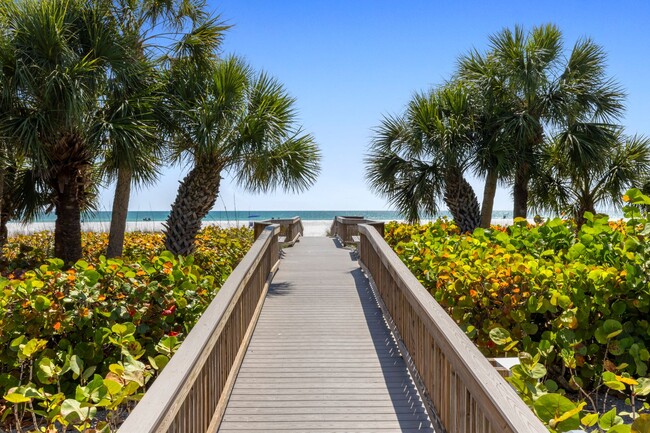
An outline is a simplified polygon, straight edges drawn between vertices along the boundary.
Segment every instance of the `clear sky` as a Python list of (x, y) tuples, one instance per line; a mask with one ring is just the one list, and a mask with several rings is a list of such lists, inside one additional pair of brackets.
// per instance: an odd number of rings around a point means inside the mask
[[(581, 37), (591, 37), (608, 52), (609, 74), (621, 84), (628, 93), (625, 116), (622, 122), (629, 133), (650, 134), (650, 3), (645, 0), (592, 1), (483, 1), (311, 0), (209, 0), (209, 7), (234, 27), (226, 36), (222, 52), (242, 55), (255, 69), (262, 69), (278, 78), (295, 98), (302, 126), (314, 135), (322, 151), (322, 172), (316, 184), (307, 192), (300, 194), (273, 193), (266, 195), (252, 195), (241, 191), (226, 175), (215, 210), (389, 210), (385, 200), (370, 191), (364, 178), (363, 159), (368, 152), (372, 128), (378, 126), (383, 115), (400, 112), (414, 92), (428, 89), (444, 82), (454, 70), (458, 57), (472, 48), (486, 49), (489, 35), (517, 24), (529, 29), (536, 24), (555, 23), (562, 29), (566, 47), (570, 47)], [(169, 210), (184, 170), (179, 167), (169, 167), (156, 186), (134, 192), (130, 210)], [(512, 209), (512, 199), (508, 189), (499, 189), (494, 209)], [(100, 210), (109, 210), (113, 192), (110, 188), (102, 192)], [(472, 183), (480, 201), (483, 187), (481, 179), (473, 179)]]

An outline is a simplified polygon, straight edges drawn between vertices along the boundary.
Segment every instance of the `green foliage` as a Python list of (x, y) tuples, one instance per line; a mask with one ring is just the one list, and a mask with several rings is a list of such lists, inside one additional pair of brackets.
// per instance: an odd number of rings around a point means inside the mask
[[(578, 230), (573, 222), (554, 219), (542, 224), (532, 225), (518, 218), (512, 226), (477, 229), (471, 234), (460, 235), (453, 223), (443, 220), (417, 227), (392, 223), (387, 226), (386, 239), (410, 269), (486, 356), (519, 356), (520, 364), (513, 369), (510, 381), (524, 399), (553, 431), (566, 431), (577, 427), (576, 420), (582, 409), (578, 404), (570, 408), (566, 401), (551, 393), (574, 392), (589, 399), (589, 394), (601, 390), (636, 397), (650, 394), (650, 380), (646, 378), (650, 359), (650, 284), (647, 276), (650, 265), (650, 246), (644, 239), (650, 232), (650, 219), (640, 210), (650, 199), (636, 190), (630, 190), (623, 199), (630, 204), (624, 208), (626, 221), (610, 222), (607, 216), (586, 213), (584, 225)], [(629, 426), (618, 427), (620, 416), (609, 412), (593, 418), (585, 415), (581, 424), (597, 423), (603, 432), (630, 431)]]
[[(195, 256), (177, 257), (162, 249), (162, 236), (158, 234), (129, 234), (125, 251), (134, 256), (109, 260), (98, 254), (105, 249), (106, 235), (86, 234), (86, 257), (66, 271), (61, 260), (45, 258), (42, 252), (50, 248), (42, 242), (49, 235), (41, 233), (10, 240), (5, 251), (19, 263), (42, 263), (32, 268), (24, 269), (13, 263), (11, 273), (0, 278), (0, 392), (6, 404), (2, 417), (19, 420), (30, 411), (47, 426), (70, 426), (81, 431), (94, 424), (97, 430), (114, 427), (119, 413), (127, 404), (140, 398), (150, 380), (161, 371), (214, 296), (222, 283), (252, 244), (251, 230), (208, 227), (200, 233)], [(110, 411), (107, 422), (97, 424), (95, 417), (99, 409)], [(29, 249), (27, 243), (42, 246)]]

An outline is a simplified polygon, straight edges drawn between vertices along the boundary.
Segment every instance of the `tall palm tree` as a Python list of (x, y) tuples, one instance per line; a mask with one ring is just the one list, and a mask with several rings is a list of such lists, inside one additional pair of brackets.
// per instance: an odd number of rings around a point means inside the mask
[[(531, 186), (531, 206), (538, 211), (548, 211), (560, 214), (564, 213), (572, 216), (580, 227), (585, 221), (584, 216), (585, 212), (595, 213), (598, 206), (622, 204), (621, 198), (628, 188), (641, 186), (650, 176), (650, 138), (637, 136), (625, 137), (620, 129), (601, 125), (588, 124), (576, 126), (568, 133), (559, 134), (544, 151), (541, 162), (542, 169), (540, 175), (534, 177)], [(599, 151), (593, 152), (596, 147)]]
[(320, 153), (313, 137), (295, 126), (296, 116), (293, 98), (289, 97), (279, 82), (263, 73), (256, 74), (241, 59), (231, 57), (224, 60), (213, 60), (200, 65), (182, 58), (174, 61), (169, 73), (170, 93), (170, 104), (176, 120), (173, 131), (172, 144), (176, 161), (185, 161), (191, 168), (180, 184), (176, 198), (165, 226), (166, 248), (175, 254), (188, 254), (193, 251), (195, 237), (200, 229), (202, 219), (215, 204), (220, 188), (221, 175), (225, 171), (236, 173), (235, 180), (248, 191), (267, 192), (278, 187), (299, 192), (313, 184), (319, 171)]
[(439, 200), (443, 200), (462, 232), (471, 231), (480, 225), (480, 214), (478, 201), (472, 187), (463, 175), (470, 166), (478, 137), (470, 95), (462, 84), (453, 84), (426, 94), (416, 94), (410, 102), (404, 115), (386, 118), (375, 131), (369, 155), (366, 159), (368, 180), (372, 188), (385, 197), (411, 222), (419, 221), (421, 213), (432, 215), (439, 211)]
[[(107, 252), (108, 258), (122, 255), (130, 195), (132, 186), (151, 183), (155, 181), (166, 150), (165, 136), (156, 125), (161, 119), (158, 109), (160, 105), (160, 91), (157, 87), (159, 60), (164, 60), (173, 48), (173, 43), (163, 43), (168, 40), (174, 42), (182, 36), (198, 37), (200, 41), (214, 48), (215, 40), (220, 43), (223, 33), (230, 27), (224, 25), (205, 11), (205, 2), (197, 0), (179, 2), (139, 0), (109, 0), (109, 4), (117, 21), (119, 30), (140, 61), (141, 72), (127, 77), (116, 77), (112, 82), (112, 91), (106, 107), (111, 111), (111, 115), (120, 117), (122, 127), (138, 128), (140, 135), (131, 137), (136, 141), (122, 142), (112, 139), (112, 130), (105, 132), (110, 145), (104, 166), (108, 179), (116, 182)], [(212, 31), (206, 33), (208, 26)]]
[[(617, 84), (605, 76), (605, 54), (602, 48), (589, 39), (579, 40), (566, 58), (563, 48), (561, 31), (551, 24), (533, 28), (528, 34), (518, 25), (514, 30), (506, 29), (490, 37), (490, 50), (485, 56), (475, 51), (460, 61), (459, 76), (485, 89), (492, 97), (496, 95), (501, 108), (499, 112), (500, 133), (503, 140), (511, 141), (516, 151), (512, 160), (515, 167), (510, 177), (513, 185), (514, 208), (513, 213), (515, 217), (526, 217), (528, 212), (528, 193), (531, 176), (539, 170), (537, 166), (547, 136), (557, 130), (566, 129), (571, 122), (593, 119), (597, 122), (609, 123), (621, 114), (624, 95)], [(488, 68), (475, 68), (471, 66), (476, 63), (491, 64)]]
[(110, 119), (110, 123), (102, 124), (96, 134), (106, 142), (106, 151), (103, 157), (102, 168), (105, 178), (116, 183), (111, 216), (111, 222), (106, 255), (110, 258), (122, 255), (131, 189), (132, 185), (152, 184), (157, 178), (165, 149), (164, 138), (158, 131), (155, 105), (160, 99), (156, 97), (156, 75), (151, 65), (144, 60), (141, 64), (141, 69), (133, 83), (126, 83), (115, 80), (110, 81), (105, 104), (102, 108), (102, 114), (105, 118)]
[(1, 31), (3, 38), (1, 61), (4, 111), (0, 114), (0, 133), (18, 146), (18, 152), (32, 164), (34, 177), (47, 186), (57, 216), (55, 226), (55, 255), (69, 264), (81, 257), (81, 212), (91, 198), (94, 165), (104, 143), (94, 134), (99, 123), (108, 121), (98, 116), (109, 73), (126, 73), (133, 63), (116, 30), (114, 21), (107, 10), (82, 0), (23, 0), (18, 2), (3, 2), (1, 14), (5, 17)]
[(507, 114), (508, 102), (508, 97), (502, 86), (498, 64), (489, 56), (483, 56), (475, 50), (460, 58), (455, 80), (459, 81), (472, 92), (472, 98), (473, 108), (476, 112), (480, 133), (475, 150), (473, 168), (475, 175), (485, 179), (481, 211), (481, 227), (486, 228), (490, 227), (496, 193), (499, 182), (504, 183), (514, 172), (516, 165), (516, 151), (513, 140), (503, 134), (502, 119)]

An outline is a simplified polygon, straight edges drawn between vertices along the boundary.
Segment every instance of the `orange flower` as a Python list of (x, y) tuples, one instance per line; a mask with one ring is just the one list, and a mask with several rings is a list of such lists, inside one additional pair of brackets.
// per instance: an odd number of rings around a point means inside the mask
[(55, 322), (53, 326), (54, 330), (59, 331), (60, 327), (61, 329), (61, 323), (59, 322)]

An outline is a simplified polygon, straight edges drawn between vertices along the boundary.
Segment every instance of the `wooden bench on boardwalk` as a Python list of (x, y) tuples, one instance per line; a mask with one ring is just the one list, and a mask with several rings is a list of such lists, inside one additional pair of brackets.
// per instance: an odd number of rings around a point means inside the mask
[(400, 261), (373, 226), (359, 224), (360, 265), (332, 238), (305, 238), (279, 260), (279, 225), (266, 227), (166, 367), (120, 429), (119, 433), (156, 432), (352, 432), (544, 433), (548, 431), (459, 328)]

